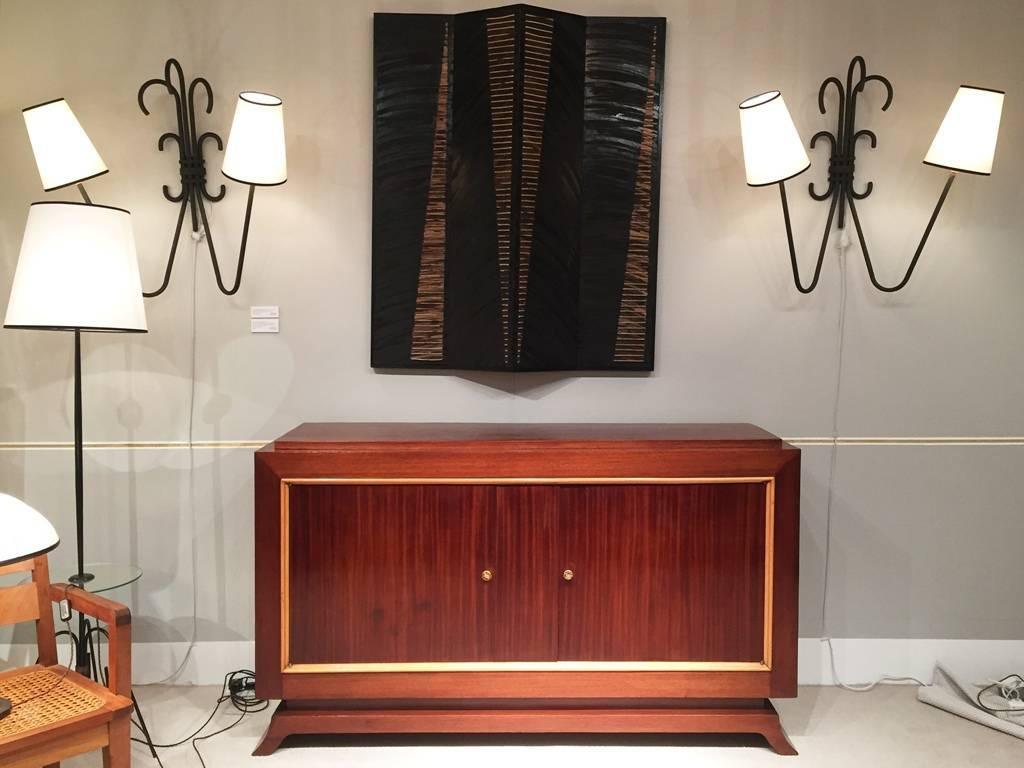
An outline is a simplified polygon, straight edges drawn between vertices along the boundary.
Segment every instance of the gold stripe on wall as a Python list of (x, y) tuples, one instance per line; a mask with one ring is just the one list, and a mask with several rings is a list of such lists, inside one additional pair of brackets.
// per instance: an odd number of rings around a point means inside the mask
[[(1024, 436), (942, 436), (938, 437), (840, 437), (835, 442), (838, 446), (859, 447), (913, 447), (1024, 446)], [(84, 448), (91, 450), (174, 450), (187, 449), (189, 445), (187, 441), (85, 441)], [(0, 451), (27, 451), (72, 450), (75, 444), (68, 441), (0, 441)], [(193, 441), (193, 449), (257, 449), (274, 442), (274, 438), (252, 440), (229, 440)], [(796, 446), (832, 446), (833, 440), (828, 437), (781, 437), (783, 441)]]

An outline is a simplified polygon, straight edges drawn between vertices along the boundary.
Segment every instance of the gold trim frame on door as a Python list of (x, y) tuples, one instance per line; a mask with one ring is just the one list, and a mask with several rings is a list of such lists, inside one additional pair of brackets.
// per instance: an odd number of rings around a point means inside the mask
[[(774, 552), (775, 478), (757, 476), (753, 477), (643, 477), (443, 478), (282, 478), (280, 489), (281, 539), (281, 672), (289, 674), (328, 673), (412, 672), (589, 671), (766, 672), (771, 670), (772, 640)], [(709, 484), (746, 484), (765, 483), (765, 545), (763, 658), (759, 661), (663, 661), (443, 662), (326, 663), (292, 664), (290, 660), (289, 561), (290, 528), (289, 489), (290, 485), (660, 485)]]

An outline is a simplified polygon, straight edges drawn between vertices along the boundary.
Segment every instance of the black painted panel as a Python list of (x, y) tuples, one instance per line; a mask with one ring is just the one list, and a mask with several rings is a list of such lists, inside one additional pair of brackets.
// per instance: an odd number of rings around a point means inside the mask
[[(374, 28), (375, 54), (372, 366), (382, 368), (430, 367), (487, 370), (652, 370), (654, 349), (658, 199), (665, 20), (658, 18), (588, 18), (520, 5), (456, 15), (376, 14)], [(411, 360), (411, 346), (439, 92), (438, 85), (446, 24), (448, 31), (447, 190), (444, 232), (444, 360), (428, 362)], [(504, 294), (499, 258), (499, 219), (496, 208), (490, 60), (487, 18), (516, 14), (510, 265)], [(650, 216), (639, 223), (647, 235), (645, 303), (634, 303), (645, 326), (643, 358), (615, 361), (616, 337), (621, 336), (620, 313), (652, 59), (654, 49), (653, 109), (646, 122), (653, 130)], [(532, 222), (522, 215), (531, 198), (523, 193), (525, 15), (554, 19), (542, 141)], [(523, 290), (517, 271), (520, 236), (529, 239), (528, 278)]]

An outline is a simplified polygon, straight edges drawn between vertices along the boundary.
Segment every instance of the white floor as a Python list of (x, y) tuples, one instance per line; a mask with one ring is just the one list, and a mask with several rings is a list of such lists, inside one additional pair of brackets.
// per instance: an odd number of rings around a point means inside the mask
[[(574, 768), (578, 766), (654, 768), (758, 766), (794, 766), (880, 768), (964, 768), (970, 766), (1021, 768), (1024, 764), (1024, 741), (981, 727), (916, 701), (914, 686), (886, 686), (867, 693), (852, 693), (833, 688), (804, 687), (798, 699), (777, 701), (785, 728), (801, 756), (790, 758), (775, 756), (758, 738), (686, 737), (456, 737), (351, 739), (319, 738), (288, 742), (270, 758), (249, 757), (269, 718), (269, 712), (247, 716), (238, 726), (199, 745), (208, 768), (231, 768), (235, 766), (317, 768), (325, 767), (378, 768), (404, 766), (458, 768)], [(136, 690), (156, 742), (175, 742), (202, 724), (214, 705), (220, 688), (152, 686)], [(190, 744), (159, 751), (165, 768), (201, 766)], [(237, 712), (226, 702), (208, 730), (226, 726), (237, 718)], [(92, 768), (101, 764), (98, 753), (64, 763), (65, 768)], [(133, 766), (156, 766), (144, 747), (134, 744)]]

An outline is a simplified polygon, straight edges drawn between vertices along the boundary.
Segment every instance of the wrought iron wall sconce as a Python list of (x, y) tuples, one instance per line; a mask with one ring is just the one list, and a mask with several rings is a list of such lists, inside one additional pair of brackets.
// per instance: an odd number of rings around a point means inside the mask
[(802, 283), (794, 245), (785, 182), (806, 171), (811, 164), (780, 92), (771, 91), (746, 99), (739, 106), (742, 139), (747, 183), (751, 186), (779, 185), (793, 277), (797, 289), (804, 294), (812, 292), (818, 284), (830, 233), (838, 210), (837, 229), (845, 230), (847, 206), (851, 215), (872, 285), (880, 291), (891, 293), (901, 290), (909, 282), (957, 173), (987, 175), (991, 173), (1004, 96), (1002, 91), (963, 85), (959, 88), (923, 162), (949, 170), (949, 175), (917, 248), (902, 279), (893, 285), (882, 284), (877, 278), (855, 204), (873, 194), (874, 184), (869, 180), (859, 192), (854, 185), (857, 143), (864, 138), (876, 149), (879, 140), (874, 132), (856, 126), (857, 100), (871, 82), (880, 84), (885, 97), (881, 110), (888, 111), (893, 99), (893, 86), (885, 76), (868, 74), (864, 58), (856, 55), (849, 65), (845, 85), (835, 76), (823, 80), (818, 93), (818, 108), (822, 115), (827, 114), (825, 98), (830, 86), (834, 86), (838, 96), (837, 131), (818, 131), (808, 145), (814, 149), (820, 140), (828, 140), (830, 153), (827, 190), (818, 193), (813, 183), (808, 185), (809, 195), (818, 202), (830, 200), (830, 207), (812, 279), (807, 286)]
[(181, 64), (174, 58), (166, 60), (163, 78), (154, 78), (143, 83), (138, 92), (138, 105), (145, 115), (151, 114), (145, 103), (145, 94), (150, 87), (162, 85), (174, 99), (177, 122), (177, 132), (166, 132), (159, 137), (157, 147), (162, 152), (168, 141), (173, 141), (178, 148), (180, 175), (180, 191), (174, 194), (167, 184), (161, 188), (167, 201), (179, 204), (179, 213), (162, 282), (155, 291), (143, 292), (146, 297), (158, 296), (165, 291), (169, 283), (186, 209), (191, 213), (192, 231), (205, 233), (218, 288), (226, 295), (234, 295), (239, 289), (243, 270), (255, 188), (283, 184), (287, 179), (282, 100), (274, 96), (256, 92), (242, 92), (239, 97), (222, 171), (227, 178), (249, 185), (240, 249), (234, 279), (230, 287), (225, 285), (209, 225), (205, 203), (217, 203), (225, 197), (226, 189), (223, 183), (217, 192), (211, 193), (207, 187), (204, 145), (212, 140), (220, 151), (225, 148), (221, 137), (213, 131), (198, 132), (196, 120), (196, 94), (202, 89), (207, 114), (212, 113), (214, 100), (210, 83), (203, 77), (194, 78), (187, 86)]
[[(226, 147), (220, 136), (213, 131), (199, 132), (197, 125), (197, 94), (204, 112), (212, 113), (214, 99), (210, 83), (203, 77), (194, 78), (187, 86), (181, 64), (173, 58), (166, 61), (163, 78), (147, 80), (138, 91), (138, 103), (143, 113), (149, 115), (144, 96), (150, 87), (161, 86), (174, 98), (177, 129), (160, 135), (157, 145), (162, 152), (172, 140), (178, 149), (180, 190), (175, 194), (167, 184), (163, 186), (163, 197), (180, 206), (169, 255), (160, 286), (155, 291), (143, 292), (144, 297), (156, 297), (165, 291), (169, 283), (186, 210), (190, 211), (192, 232), (205, 235), (218, 287), (226, 295), (234, 295), (240, 287), (256, 186), (278, 186), (287, 180), (287, 169), (282, 100), (269, 94), (247, 91), (239, 95)], [(65, 100), (56, 99), (22, 110), (43, 188), (47, 192), (75, 185), (86, 203), (93, 203), (83, 183), (108, 172), (107, 167)], [(222, 173), (228, 178), (249, 186), (248, 197), (237, 264), (233, 281), (230, 286), (225, 285), (209, 226), (206, 203), (216, 203), (226, 196), (224, 184), (214, 193), (207, 188), (205, 148), (211, 140), (224, 154)]]

